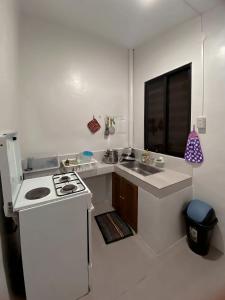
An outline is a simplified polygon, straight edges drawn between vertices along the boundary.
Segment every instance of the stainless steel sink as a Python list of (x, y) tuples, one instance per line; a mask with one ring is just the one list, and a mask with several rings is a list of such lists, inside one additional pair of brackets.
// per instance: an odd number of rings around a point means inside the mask
[(146, 165), (137, 161), (131, 161), (133, 162), (129, 162), (121, 163), (121, 165), (135, 172), (144, 176), (147, 176), (155, 174), (160, 172), (162, 171), (157, 168), (152, 166)]

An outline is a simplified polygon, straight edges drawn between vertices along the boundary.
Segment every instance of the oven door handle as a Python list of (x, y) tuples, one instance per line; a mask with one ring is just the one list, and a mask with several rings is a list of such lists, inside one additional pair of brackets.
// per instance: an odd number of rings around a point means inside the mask
[(93, 204), (91, 204), (88, 210), (88, 259), (89, 267), (92, 267), (92, 229), (91, 225), (92, 217), (92, 213), (94, 209), (94, 208)]

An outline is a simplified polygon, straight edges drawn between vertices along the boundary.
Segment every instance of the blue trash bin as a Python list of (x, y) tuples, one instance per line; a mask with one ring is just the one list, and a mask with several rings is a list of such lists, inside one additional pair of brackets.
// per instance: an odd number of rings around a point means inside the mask
[(216, 217), (214, 209), (206, 203), (200, 200), (195, 199), (188, 203), (184, 211), (186, 226), (187, 239), (190, 249), (197, 254), (204, 256), (208, 254), (210, 246), (210, 242), (212, 235), (213, 229), (218, 222), (218, 220)]

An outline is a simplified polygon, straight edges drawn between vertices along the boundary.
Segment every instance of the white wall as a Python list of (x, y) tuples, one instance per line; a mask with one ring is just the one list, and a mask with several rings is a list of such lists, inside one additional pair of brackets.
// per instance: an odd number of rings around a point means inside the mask
[(213, 204), (216, 210), (219, 220), (219, 225), (216, 232), (216, 244), (219, 245), (220, 249), (224, 250), (225, 230), (225, 127), (224, 123), (225, 109), (225, 4), (210, 12), (204, 16), (204, 21), (207, 35), (206, 48), (206, 55), (205, 108), (205, 113), (207, 117), (207, 134), (201, 136), (203, 149), (205, 156), (205, 162), (202, 167), (194, 170), (194, 183), (195, 195)]
[(18, 114), (17, 93), (17, 18), (16, 7), (15, 5), (16, 1), (12, 0), (1, 0), (0, 3), (0, 108), (0, 132), (17, 129)]
[[(122, 147), (127, 146), (128, 138), (127, 134), (128, 84), (128, 49), (116, 46), (95, 36), (90, 36), (83, 32), (70, 30), (59, 25), (47, 23), (43, 20), (22, 16), (20, 24), (19, 47), (19, 66), (21, 121), (20, 133), (23, 157), (42, 154), (61, 154), (78, 152), (86, 149), (99, 150), (104, 149), (108, 146), (113, 147)], [(86, 125), (92, 118), (93, 114), (97, 117), (101, 116), (100, 122), (103, 124), (106, 115), (122, 116), (126, 119), (126, 134), (117, 134), (111, 137), (111, 143), (104, 139), (104, 129), (94, 135), (89, 132)]]
[(200, 18), (195, 19), (178, 27), (173, 30), (168, 32), (135, 49), (134, 64), (134, 146), (138, 148), (144, 148), (144, 82), (183, 65), (192, 62), (192, 115), (193, 121), (196, 114), (200, 112), (201, 106), (199, 101), (202, 93), (201, 84), (201, 43)]
[[(0, 132), (4, 132), (6, 130), (13, 130), (17, 129), (18, 114), (17, 97), (17, 84), (16, 80), (17, 72), (17, 15), (16, 0), (1, 0), (0, 3)], [(2, 253), (1, 234), (0, 232), (0, 299), (5, 300), (9, 300), (9, 295), (6, 282)], [(0, 230), (2, 227), (2, 218), (0, 218)]]
[[(204, 23), (207, 39), (205, 47), (206, 55), (205, 74), (206, 72), (205, 93), (205, 113), (207, 117), (207, 133), (200, 135), (205, 158), (204, 164), (200, 167), (194, 169), (194, 195), (197, 197), (210, 203), (215, 207), (219, 220), (220, 224), (217, 228), (214, 243), (219, 249), (223, 250), (223, 240), (225, 237), (225, 194), (224, 190), (225, 182), (225, 153), (224, 146), (225, 128), (223, 123), (225, 108), (225, 6), (222, 5), (204, 15)], [(192, 62), (192, 124), (196, 122), (196, 117), (202, 113), (202, 85), (201, 50), (201, 41), (200, 18), (197, 18), (161, 36), (136, 49), (135, 48), (134, 77), (134, 145), (139, 148), (143, 148), (144, 144), (144, 82), (148, 80), (185, 64)]]

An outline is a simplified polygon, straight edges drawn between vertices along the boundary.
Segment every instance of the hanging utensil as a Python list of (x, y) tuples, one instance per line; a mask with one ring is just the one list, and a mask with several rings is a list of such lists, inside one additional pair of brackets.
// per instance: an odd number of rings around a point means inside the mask
[(115, 126), (114, 128), (115, 122), (113, 117), (110, 117), (110, 121), (109, 132), (111, 134), (115, 134)]
[(104, 136), (107, 137), (109, 136), (109, 117), (106, 117), (105, 122), (105, 127)]

